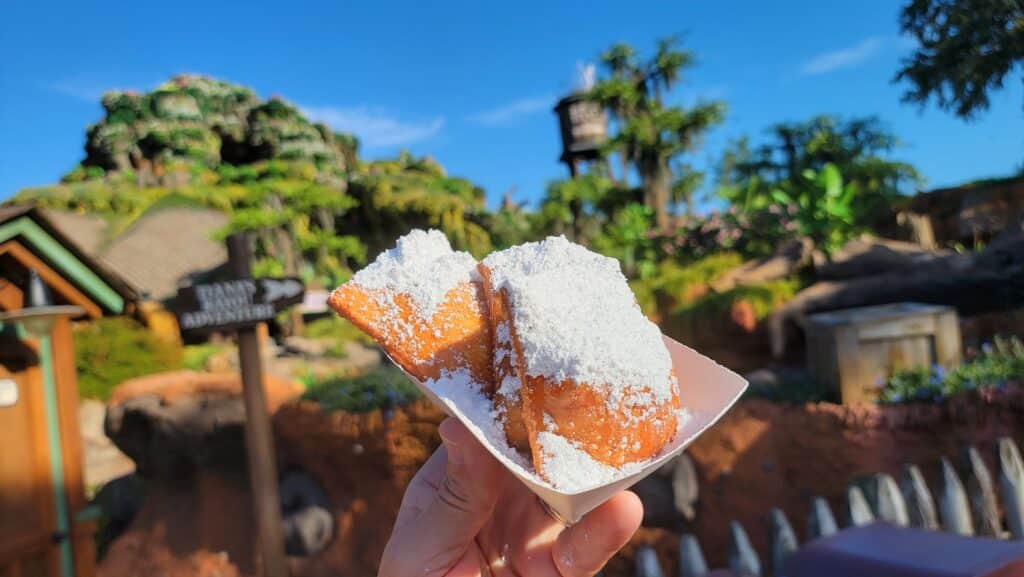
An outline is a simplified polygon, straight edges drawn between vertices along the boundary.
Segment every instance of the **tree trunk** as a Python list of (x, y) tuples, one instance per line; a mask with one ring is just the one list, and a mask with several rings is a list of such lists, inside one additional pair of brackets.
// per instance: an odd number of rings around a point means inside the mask
[[(328, 208), (324, 207), (318, 207), (315, 212), (319, 228), (329, 236), (333, 237), (335, 233), (335, 229), (334, 216)], [(328, 247), (325, 243), (321, 243), (317, 248), (317, 252), (318, 264), (325, 265), (329, 256)]]
[(624, 187), (628, 186), (629, 178), (629, 160), (624, 150), (620, 150), (617, 155), (619, 163), (620, 176), (618, 181), (620, 185)]
[(653, 181), (653, 196), (656, 226), (660, 231), (667, 232), (670, 228), (670, 220), (669, 207), (671, 195), (669, 180), (669, 171), (667, 166), (664, 161), (659, 161), (655, 166), (656, 168)]
[(579, 199), (574, 199), (569, 202), (569, 208), (572, 220), (572, 225), (571, 232), (573, 241), (578, 243), (581, 242), (583, 219), (583, 202)]
[[(283, 225), (274, 228), (275, 243), (282, 258), (285, 276), (298, 276), (298, 257), (289, 225)], [(302, 335), (304, 324), (300, 306), (294, 306), (289, 309), (289, 323), (288, 332), (292, 335)], [(279, 196), (272, 194), (268, 198), (268, 204), (271, 210), (279, 212), (284, 210), (283, 204)]]

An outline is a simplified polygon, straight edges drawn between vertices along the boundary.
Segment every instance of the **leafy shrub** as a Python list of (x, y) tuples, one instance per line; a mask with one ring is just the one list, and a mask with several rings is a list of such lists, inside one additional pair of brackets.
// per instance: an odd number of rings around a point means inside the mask
[(666, 235), (651, 231), (651, 240), (658, 259), (673, 259), (685, 262), (700, 259), (723, 251), (737, 253), (746, 259), (760, 258), (773, 254), (781, 245), (797, 236), (798, 226), (794, 219), (797, 209), (795, 204), (775, 205), (760, 209), (744, 211), (734, 206), (723, 212), (713, 212), (705, 216), (684, 216), (679, 219), (679, 226), (671, 233)]
[(799, 281), (792, 279), (785, 279), (756, 284), (740, 285), (726, 291), (720, 292), (712, 291), (689, 303), (685, 303), (676, 311), (682, 314), (727, 314), (735, 304), (742, 301), (751, 304), (756, 320), (761, 320), (777, 308), (793, 297), (799, 289)]
[(347, 320), (336, 316), (332, 316), (315, 320), (305, 326), (305, 336), (314, 339), (328, 340), (327, 355), (338, 358), (346, 357), (345, 344), (349, 342), (357, 342), (367, 345), (373, 344), (372, 339)]
[(1008, 382), (1024, 380), (1024, 343), (1017, 337), (1006, 339), (996, 337), (994, 345), (985, 345), (977, 357), (953, 370), (947, 372), (940, 366), (920, 368), (897, 372), (884, 384), (879, 397), (881, 402), (888, 403), (919, 402), (936, 402), (952, 395), (992, 387), (1004, 387)]
[(422, 395), (408, 377), (398, 369), (389, 364), (364, 375), (354, 376), (335, 375), (324, 378), (310, 377), (303, 379), (306, 389), (303, 398), (318, 403), (327, 411), (341, 410), (356, 413), (388, 408), (409, 403)]
[(204, 344), (186, 345), (183, 350), (183, 357), (182, 364), (184, 368), (196, 371), (201, 371), (205, 369), (209, 359), (219, 354), (232, 347), (230, 345), (209, 343)]
[(179, 345), (165, 341), (132, 319), (121, 317), (99, 319), (77, 325), (75, 329), (75, 361), (78, 374), (79, 389), (81, 397), (106, 400), (115, 386), (126, 380), (144, 375), (182, 368), (182, 349)]
[(305, 328), (305, 335), (311, 338), (316, 338), (331, 339), (344, 342), (355, 341), (369, 345), (373, 343), (372, 339), (347, 320), (336, 316), (330, 316), (313, 321), (307, 324)]

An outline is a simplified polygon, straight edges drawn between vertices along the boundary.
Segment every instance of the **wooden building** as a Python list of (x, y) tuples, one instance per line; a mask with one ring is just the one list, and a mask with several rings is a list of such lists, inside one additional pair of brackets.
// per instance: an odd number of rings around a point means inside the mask
[(915, 241), (927, 248), (959, 244), (970, 246), (987, 243), (1004, 230), (1013, 226), (1024, 217), (1024, 176), (984, 180), (953, 187), (933, 190), (921, 193), (911, 199), (900, 213), (901, 222), (910, 227)]
[[(35, 208), (3, 206), (0, 210), (0, 577), (92, 577), (94, 573), (94, 547), (95, 519), (90, 519), (83, 483), (82, 445), (78, 420), (78, 396), (72, 332), (72, 321), (130, 313), (137, 298), (134, 290), (81, 251)], [(45, 295), (52, 306), (39, 308), (30, 296)]]

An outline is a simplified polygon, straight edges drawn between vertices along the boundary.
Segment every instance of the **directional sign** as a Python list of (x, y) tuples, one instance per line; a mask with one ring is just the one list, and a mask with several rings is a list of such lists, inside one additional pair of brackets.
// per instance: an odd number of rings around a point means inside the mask
[(183, 332), (225, 330), (247, 326), (273, 319), (275, 313), (303, 300), (304, 286), (300, 280), (295, 278), (262, 278), (258, 279), (241, 279), (196, 285), (180, 289), (172, 307), (178, 319), (179, 326)]

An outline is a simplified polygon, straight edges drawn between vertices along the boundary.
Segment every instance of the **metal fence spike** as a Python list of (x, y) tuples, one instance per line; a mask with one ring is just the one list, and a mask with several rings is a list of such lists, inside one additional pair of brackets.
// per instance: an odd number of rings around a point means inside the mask
[(906, 503), (894, 478), (890, 474), (880, 473), (873, 477), (872, 482), (874, 489), (874, 511), (877, 518), (901, 527), (909, 527), (909, 516)]
[(688, 521), (693, 520), (696, 514), (695, 508), (698, 498), (698, 479), (693, 461), (687, 454), (683, 453), (674, 460), (674, 467), (672, 473), (672, 488), (674, 505), (677, 511)]
[(636, 577), (665, 577), (656, 553), (652, 547), (644, 546), (638, 549), (635, 559), (636, 565)]
[(826, 500), (823, 497), (817, 496), (812, 499), (810, 512), (807, 524), (807, 540), (813, 540), (821, 537), (825, 537), (836, 533), (838, 529), (834, 516)]
[(778, 508), (773, 508), (769, 514), (770, 559), (770, 566), (775, 575), (780, 575), (784, 563), (788, 556), (797, 550), (799, 545), (794, 531), (784, 512)]
[(678, 573), (679, 577), (702, 577), (709, 572), (708, 567), (696, 536), (689, 534), (683, 534), (680, 540), (679, 563), (679, 569)]
[(1012, 439), (1004, 437), (1000, 439), (998, 444), (1001, 493), (1008, 526), (1010, 533), (1014, 539), (1024, 539), (1024, 464), (1019, 450)]
[(967, 490), (974, 523), (975, 534), (981, 536), (1002, 537), (1002, 528), (994, 485), (990, 472), (981, 455), (975, 447), (970, 446), (967, 451), (968, 461), (970, 468), (967, 484)]
[(931, 530), (938, 530), (940, 527), (936, 510), (935, 502), (920, 470), (916, 465), (904, 465), (901, 481), (901, 488), (907, 507), (909, 521), (911, 526)]
[(848, 526), (861, 526), (869, 524), (875, 520), (874, 516), (862, 491), (857, 485), (851, 485), (847, 488), (846, 495), (846, 515), (845, 520)]
[(736, 521), (730, 521), (730, 528), (729, 569), (737, 575), (759, 577), (761, 573), (761, 564), (756, 552), (753, 548), (747, 535), (741, 524)]
[(941, 457), (942, 483), (939, 501), (939, 509), (943, 527), (950, 532), (969, 536), (973, 535), (973, 526), (967, 497), (963, 486), (955, 470), (946, 457)]

